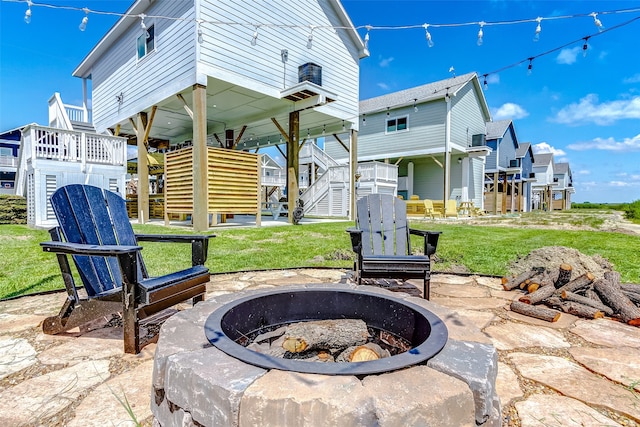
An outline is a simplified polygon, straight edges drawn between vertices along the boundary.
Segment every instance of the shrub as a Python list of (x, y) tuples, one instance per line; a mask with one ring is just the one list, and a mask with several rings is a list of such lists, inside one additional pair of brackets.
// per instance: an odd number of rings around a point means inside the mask
[(26, 224), (27, 214), (26, 200), (24, 197), (11, 195), (0, 194), (0, 224)]

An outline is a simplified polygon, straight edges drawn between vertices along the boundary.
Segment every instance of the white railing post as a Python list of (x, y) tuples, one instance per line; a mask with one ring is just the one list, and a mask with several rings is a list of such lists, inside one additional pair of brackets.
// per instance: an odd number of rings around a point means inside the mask
[(87, 142), (86, 135), (83, 131), (81, 134), (80, 148), (81, 154), (81, 170), (83, 173), (86, 172), (87, 156)]

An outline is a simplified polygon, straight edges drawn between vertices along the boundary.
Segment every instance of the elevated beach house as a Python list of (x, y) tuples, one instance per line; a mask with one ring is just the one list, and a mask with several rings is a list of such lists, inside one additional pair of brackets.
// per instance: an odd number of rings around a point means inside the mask
[[(475, 207), (483, 209), (483, 191), (486, 156), (492, 151), (486, 144), (486, 123), (492, 119), (476, 73), (470, 73), (455, 77), (365, 100), (360, 102), (360, 130), (358, 140), (358, 162), (376, 161), (385, 164), (397, 166), (398, 182), (394, 187), (373, 189), (361, 186), (357, 189), (359, 196), (372, 192), (385, 192), (401, 195), (405, 198), (432, 199), (445, 203), (451, 199), (457, 202), (473, 202)], [(342, 164), (349, 160), (348, 146), (328, 137), (325, 143), (326, 153)]]
[(569, 163), (562, 162), (560, 163), (554, 163), (554, 180), (552, 189), (553, 195), (553, 210), (566, 210), (571, 209), (571, 196), (575, 193), (575, 189), (573, 185), (573, 178)]
[(532, 173), (533, 154), (531, 150), (531, 143), (519, 143), (512, 119), (507, 119), (487, 123), (487, 134), (486, 138), (487, 144), (492, 150), (487, 159), (485, 174), (485, 211), (494, 214), (502, 214), (529, 211), (532, 192), (531, 182), (535, 179)]
[[(320, 136), (346, 130), (346, 145), (353, 156), (358, 128), (359, 60), (368, 53), (339, 0), (313, 0), (302, 2), (279, 0), (244, 3), (231, 0), (140, 0), (135, 2), (74, 70), (73, 75), (90, 83), (93, 106), (93, 124), (98, 132), (107, 131), (126, 138), (138, 148), (137, 188), (138, 217), (143, 223), (149, 217), (147, 152), (152, 151), (166, 152), (164, 193), (165, 219), (169, 213), (192, 214), (194, 230), (204, 230), (221, 214), (255, 213), (259, 222), (261, 195), (259, 148), (281, 144), (285, 146), (288, 208), (291, 214), (299, 194), (299, 151), (304, 143)], [(348, 175), (355, 176), (355, 164)]]

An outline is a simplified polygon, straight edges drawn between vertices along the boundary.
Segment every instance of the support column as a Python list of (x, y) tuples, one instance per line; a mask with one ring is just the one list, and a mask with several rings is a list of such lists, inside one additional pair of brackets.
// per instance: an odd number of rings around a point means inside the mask
[(446, 105), (446, 112), (445, 135), (444, 171), (443, 205), (443, 217), (446, 210), (447, 202), (449, 198), (450, 188), (451, 162), (450, 150), (451, 144), (451, 97), (448, 93), (445, 95)]
[(409, 200), (414, 193), (414, 163), (412, 162), (408, 162), (407, 167), (407, 199)]
[(349, 216), (350, 220), (355, 221), (356, 217), (356, 202), (357, 198), (356, 189), (356, 177), (358, 165), (357, 154), (357, 137), (358, 133), (356, 129), (351, 129), (350, 134), (350, 180), (350, 201)]
[(137, 158), (137, 172), (138, 178), (137, 189), (138, 211), (138, 223), (143, 224), (149, 220), (149, 180), (148, 153), (144, 138), (147, 121), (146, 113), (140, 112), (137, 116), (136, 131), (137, 147), (138, 151)]
[(287, 144), (287, 190), (288, 212), (288, 222), (293, 224), (293, 211), (295, 208), (299, 190), (298, 186), (299, 157), (299, 111), (294, 111), (289, 114), (289, 127), (288, 132), (289, 136), (289, 140)]
[(461, 180), (461, 199), (464, 203), (469, 201), (469, 170), (470, 166), (469, 165), (470, 161), (469, 157), (463, 157), (461, 167), (462, 165)]
[(493, 179), (494, 183), (493, 188), (494, 208), (494, 215), (498, 215), (498, 204), (499, 184), (499, 174), (500, 173), (496, 172), (493, 175)]
[(193, 211), (192, 218), (194, 231), (205, 231), (209, 228), (208, 213), (208, 203), (207, 148), (206, 143), (207, 127), (206, 104), (206, 86), (197, 84), (193, 86), (193, 179)]

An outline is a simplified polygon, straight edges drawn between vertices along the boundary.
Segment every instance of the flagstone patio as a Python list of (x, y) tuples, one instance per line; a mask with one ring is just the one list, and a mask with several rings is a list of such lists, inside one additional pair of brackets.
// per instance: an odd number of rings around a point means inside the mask
[[(519, 297), (521, 292), (504, 292), (497, 278), (437, 274), (432, 276), (432, 302), (457, 312), (481, 329), (499, 351), (497, 388), (502, 404), (504, 426), (640, 426), (640, 329), (606, 319), (584, 320), (564, 313), (559, 322), (551, 324), (512, 313), (507, 309), (511, 299)], [(132, 417), (145, 426), (153, 423), (150, 407), (153, 358), (156, 344), (149, 345), (138, 355), (124, 354), (122, 350), (122, 329), (111, 319), (95, 322), (83, 334), (79, 331), (55, 336), (43, 335), (40, 324), (46, 316), (57, 313), (67, 294), (59, 292), (0, 302), (0, 425), (77, 426), (134, 425)], [(308, 283), (338, 283), (350, 280), (348, 271), (327, 269), (302, 269), (214, 275), (207, 288), (209, 297), (249, 289), (266, 289), (284, 285)], [(419, 285), (379, 281), (379, 286), (419, 296)]]

